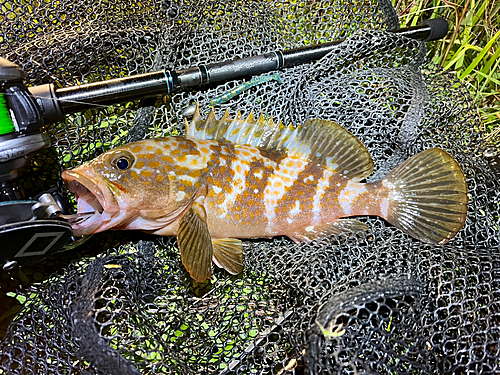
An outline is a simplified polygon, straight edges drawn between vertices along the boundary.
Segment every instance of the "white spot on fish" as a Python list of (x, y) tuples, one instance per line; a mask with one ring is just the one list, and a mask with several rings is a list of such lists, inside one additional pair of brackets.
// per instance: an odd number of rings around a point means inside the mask
[(309, 226), (305, 228), (305, 231), (308, 232), (316, 233), (316, 229), (315, 231), (314, 226)]
[(262, 179), (263, 177), (263, 175), (262, 170), (258, 170), (260, 171), (254, 172), (254, 176), (259, 179)]
[(396, 184), (386, 179), (385, 178), (382, 182), (383, 186), (387, 188), (389, 192), (389, 200), (392, 201), (400, 202), (403, 198), (400, 187)]
[(260, 192), (259, 191), (258, 189), (254, 189), (254, 193), (256, 194)]
[(178, 191), (176, 194), (176, 201), (179, 202), (185, 199), (186, 193), (183, 191)]
[(313, 223), (316, 225), (321, 222), (320, 212), (321, 214), (321, 201), (325, 193), (326, 188), (328, 188), (330, 179), (334, 173), (326, 168), (323, 172), (323, 175), (318, 182), (315, 194), (313, 198), (313, 212), (314, 214), (313, 219)]
[(289, 216), (293, 217), (294, 216), (301, 212), (300, 207), (300, 202), (298, 201), (296, 201), (293, 209), (289, 211)]
[[(205, 168), (207, 164), (208, 159), (205, 158), (205, 160), (201, 157), (197, 155), (186, 155), (186, 159), (183, 162), (177, 161), (178, 166), (182, 167), (186, 167), (192, 170), (197, 170)], [(191, 163), (195, 160), (197, 160), (196, 161), (195, 165)]]
[(389, 207), (389, 198), (383, 198), (381, 202), (380, 207), (381, 213), (384, 218), (387, 218)]
[(215, 194), (219, 194), (222, 190), (222, 188), (220, 188), (214, 185), (212, 188), (215, 193)]
[(315, 178), (311, 175), (310, 175), (303, 180), (305, 184), (307, 181), (313, 181), (314, 179)]
[(293, 218), (298, 214), (301, 212), (300, 205), (300, 201), (296, 201), (295, 204), (295, 205), (288, 213), (288, 214), (287, 222), (290, 224), (294, 221)]

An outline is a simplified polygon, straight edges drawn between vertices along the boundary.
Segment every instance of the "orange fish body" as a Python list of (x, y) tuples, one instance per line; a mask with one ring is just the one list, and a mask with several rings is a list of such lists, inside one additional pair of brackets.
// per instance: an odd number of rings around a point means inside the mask
[(413, 156), (380, 181), (373, 183), (360, 183), (373, 172), (373, 162), (367, 150), (357, 138), (336, 123), (324, 120), (310, 120), (295, 129), (252, 117), (230, 119), (228, 114), (217, 120), (212, 112), (206, 120), (202, 120), (197, 109), (190, 127), (186, 123), (186, 137), (173, 137), (140, 141), (118, 147), (75, 169), (63, 172), (63, 178), (72, 192), (76, 195), (78, 212), (96, 212), (89, 219), (72, 227), (75, 235), (85, 235), (109, 229), (138, 229), (160, 235), (177, 236), (183, 263), (194, 279), (201, 282), (211, 276), (211, 261), (235, 274), (241, 272), (243, 265), (242, 243), (237, 238), (255, 238), (285, 235), (296, 241), (305, 241), (332, 234), (367, 230), (367, 224), (346, 217), (364, 215), (380, 216), (416, 238), (428, 243), (445, 243), (456, 235), (465, 222), (467, 207), (467, 187), (463, 173), (454, 159), (441, 149), (430, 149)]

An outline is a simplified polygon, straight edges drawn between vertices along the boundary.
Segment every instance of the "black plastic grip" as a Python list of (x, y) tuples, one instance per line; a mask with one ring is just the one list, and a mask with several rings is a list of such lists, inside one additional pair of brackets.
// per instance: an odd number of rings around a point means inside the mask
[(423, 41), (432, 41), (441, 39), (445, 37), (448, 33), (449, 29), (449, 25), (447, 21), (443, 18), (434, 18), (436, 19), (431, 19), (423, 21), (422, 24), (430, 27), (430, 33), (428, 37)]

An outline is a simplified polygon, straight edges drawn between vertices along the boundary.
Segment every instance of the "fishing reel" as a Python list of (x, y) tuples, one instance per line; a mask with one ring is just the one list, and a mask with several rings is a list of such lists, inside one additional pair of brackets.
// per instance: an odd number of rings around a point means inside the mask
[(0, 57), (0, 244), (0, 266), (2, 270), (9, 270), (19, 265), (32, 263), (63, 248), (71, 240), (72, 232), (71, 225), (64, 217), (65, 205), (61, 195), (54, 191), (54, 196), (49, 193), (43, 194), (37, 199), (29, 198), (19, 182), (22, 176), (29, 173), (30, 156), (51, 144), (48, 134), (39, 131), (44, 124), (43, 112), (24, 82), (26, 76), (20, 67)]

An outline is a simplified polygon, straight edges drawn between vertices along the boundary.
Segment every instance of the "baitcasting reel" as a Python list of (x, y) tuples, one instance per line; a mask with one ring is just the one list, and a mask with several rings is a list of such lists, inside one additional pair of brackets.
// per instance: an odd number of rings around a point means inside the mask
[(0, 58), (0, 98), (0, 260), (1, 270), (9, 270), (20, 264), (32, 263), (60, 249), (70, 240), (72, 233), (70, 222), (64, 220), (61, 206), (65, 207), (61, 195), (44, 194), (38, 199), (29, 199), (18, 181), (19, 177), (28, 172), (30, 156), (35, 152), (51, 144), (49, 136), (39, 130), (45, 124), (41, 109), (24, 83), (25, 75), (20, 67), (4, 59)]

